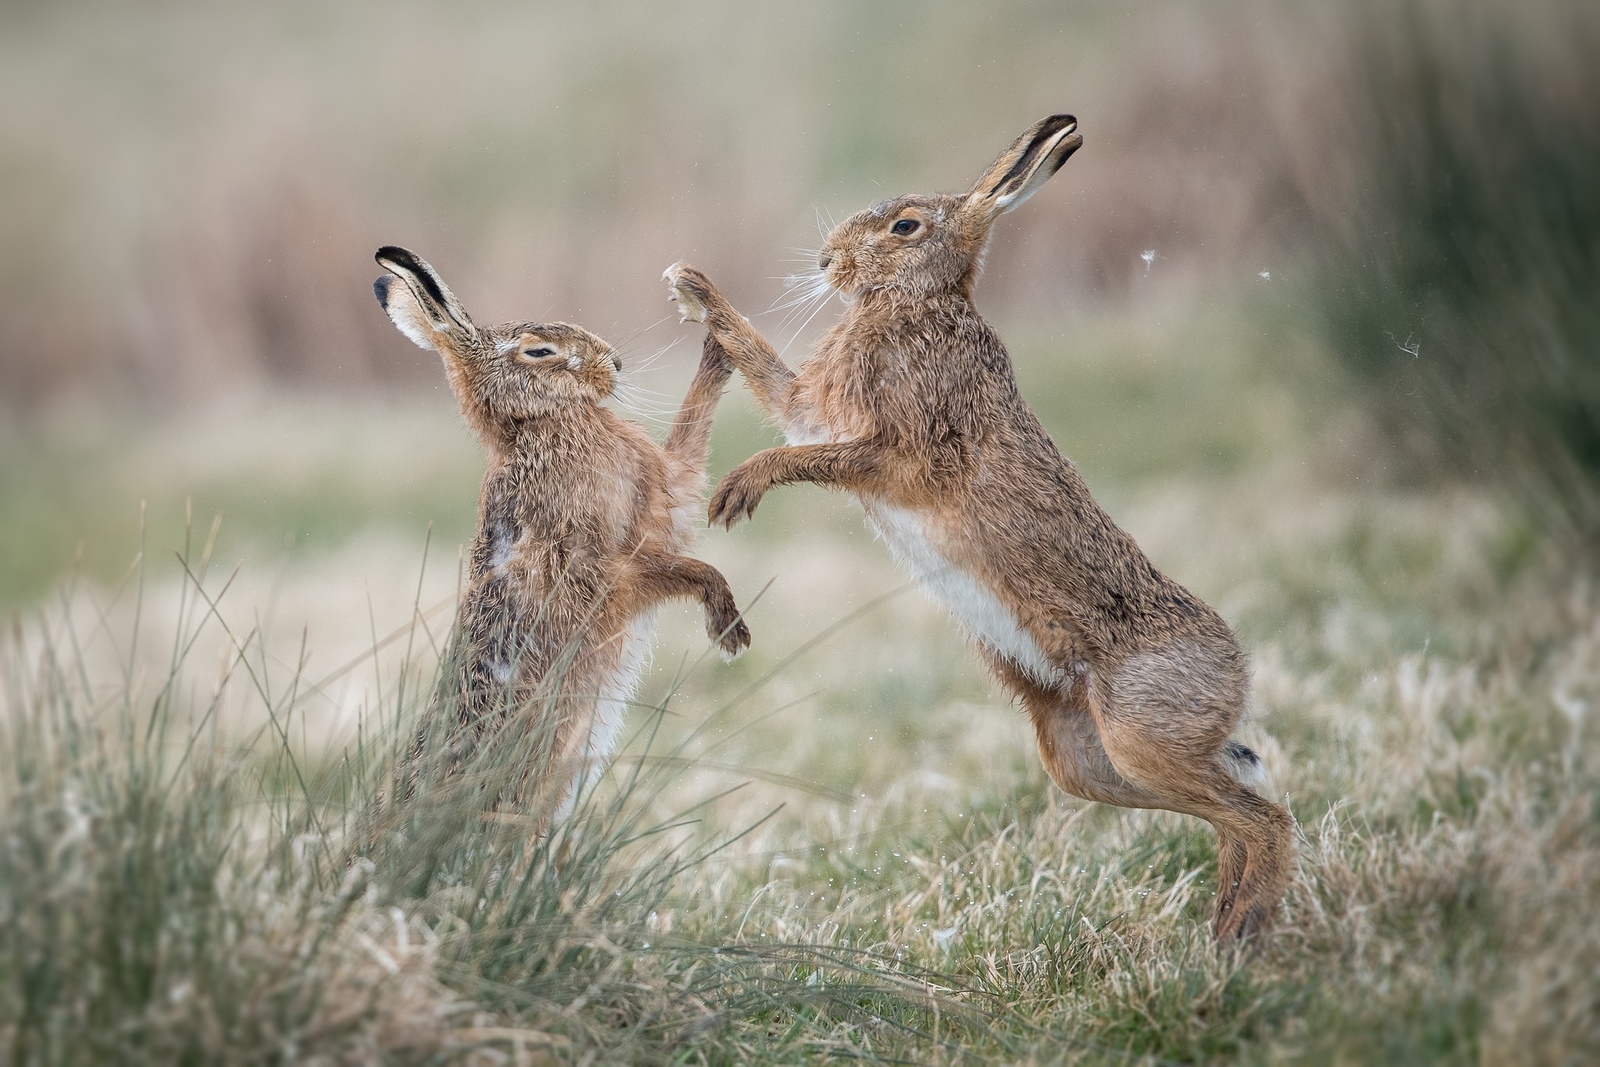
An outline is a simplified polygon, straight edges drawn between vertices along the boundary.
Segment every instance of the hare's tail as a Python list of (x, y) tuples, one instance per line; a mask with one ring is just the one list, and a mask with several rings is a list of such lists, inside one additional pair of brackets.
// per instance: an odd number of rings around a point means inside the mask
[(1266, 786), (1266, 776), (1259, 755), (1247, 746), (1234, 741), (1229, 741), (1223, 746), (1222, 755), (1229, 771), (1240, 784), (1252, 789), (1259, 791)]

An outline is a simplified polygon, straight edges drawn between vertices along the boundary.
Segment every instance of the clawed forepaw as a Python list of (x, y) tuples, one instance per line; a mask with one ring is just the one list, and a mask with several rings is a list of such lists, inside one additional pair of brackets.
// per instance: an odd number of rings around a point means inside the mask
[(734, 659), (751, 645), (751, 632), (741, 616), (736, 615), (732, 623), (719, 629), (713, 635), (724, 657), (729, 660)]
[(737, 523), (752, 516), (768, 488), (741, 467), (733, 470), (724, 478), (713, 494), (708, 511), (708, 518), (711, 525), (720, 524), (729, 529)]
[(679, 305), (680, 322), (691, 322), (704, 323), (709, 312), (703, 299), (709, 283), (700, 271), (680, 261), (667, 268), (662, 279), (667, 282), (669, 289), (668, 298)]

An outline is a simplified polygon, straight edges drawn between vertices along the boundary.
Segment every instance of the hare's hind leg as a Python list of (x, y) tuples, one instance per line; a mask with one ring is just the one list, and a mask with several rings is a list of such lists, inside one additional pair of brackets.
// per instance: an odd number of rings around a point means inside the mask
[(1232, 892), (1220, 893), (1213, 921), (1216, 937), (1223, 941), (1247, 937), (1271, 926), (1292, 875), (1294, 851), (1292, 819), (1287, 810), (1243, 786), (1236, 786), (1237, 794), (1226, 801), (1229, 810), (1245, 817), (1256, 831), (1253, 836), (1238, 835), (1243, 839), (1244, 864)]
[(1118, 772), (1105, 751), (1078, 683), (1066, 691), (1042, 687), (1010, 661), (986, 651), (991, 670), (1020, 698), (1034, 727), (1042, 765), (1053, 782), (1066, 793), (1087, 800), (1129, 808), (1164, 808), (1161, 797), (1132, 783)]
[(1213, 917), (1214, 934), (1223, 943), (1245, 937), (1270, 927), (1291, 875), (1293, 851), (1292, 821), (1287, 811), (1239, 783), (1219, 761), (1180, 770), (1175, 763), (1157, 768), (1148, 750), (1140, 756), (1131, 755), (1127, 745), (1147, 745), (1151, 741), (1115, 727), (1105, 733), (1108, 754), (1121, 772), (1161, 798), (1156, 806), (1210, 821), (1218, 835), (1218, 891)]
[(1292, 822), (1288, 812), (1237, 780), (1223, 751), (1227, 736), (1237, 721), (1243, 698), (1242, 686), (1221, 685), (1216, 692), (1194, 684), (1192, 676), (1172, 671), (1156, 657), (1141, 657), (1110, 678), (1092, 676), (1088, 703), (1099, 737), (1112, 764), (1124, 778), (1159, 798), (1155, 806), (1206, 819), (1218, 832), (1219, 889), (1213, 923), (1217, 938), (1223, 942), (1244, 937), (1269, 925), (1290, 879), (1293, 853)]
[(1237, 900), (1240, 887), (1244, 883), (1248, 860), (1248, 848), (1244, 838), (1236, 836), (1220, 826), (1212, 824), (1217, 833), (1217, 881), (1216, 900), (1213, 911), (1213, 925), (1220, 927), (1223, 921), (1232, 911)]

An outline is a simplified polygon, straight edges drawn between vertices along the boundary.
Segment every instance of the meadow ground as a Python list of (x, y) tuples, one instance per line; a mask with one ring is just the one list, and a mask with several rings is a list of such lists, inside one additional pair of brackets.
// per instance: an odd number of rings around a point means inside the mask
[[(1300, 866), (1276, 931), (1240, 957), (1215, 950), (1206, 930), (1215, 860), (1210, 829), (1181, 817), (1092, 806), (1054, 791), (1039, 767), (1025, 720), (992, 685), (945, 615), (904, 582), (846, 501), (807, 487), (776, 491), (746, 527), (703, 535), (698, 552), (725, 570), (748, 613), (756, 644), (731, 666), (710, 656), (696, 615), (671, 606), (623, 755), (567, 838), (531, 847), (516, 818), (479, 818), (469, 796), (448, 793), (402, 814), (372, 810), (396, 718), (415, 710), (448, 627), (459, 543), (469, 534), (479, 461), (443, 392), (383, 406), (268, 399), (127, 434), (116, 422), (9, 441), (1, 471), (6, 598), (16, 607), (0, 665), (6, 704), (0, 734), (0, 1058), (8, 1062), (791, 1062), (833, 1056), (892, 1062), (1582, 1062), (1600, 1053), (1600, 823), (1594, 702), (1600, 699), (1600, 588), (1568, 571), (1521, 512), (1474, 491), (1397, 485), (1350, 404), (1298, 389), (1319, 364), (1278, 312), (1260, 303), (1093, 320), (1068, 339), (1007, 328), (1026, 393), (1100, 499), (1162, 568), (1221, 608), (1254, 658), (1255, 702), (1243, 731), (1299, 822)], [(767, 439), (742, 395), (723, 403), (714, 470), (723, 471)], [(636, 408), (655, 417), (681, 381), (688, 343), (637, 380)], [(130, 570), (146, 499), (145, 558)]]

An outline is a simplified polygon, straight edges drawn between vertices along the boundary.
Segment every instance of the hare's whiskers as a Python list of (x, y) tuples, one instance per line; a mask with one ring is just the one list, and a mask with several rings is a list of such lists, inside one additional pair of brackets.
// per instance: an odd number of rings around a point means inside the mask
[(825, 275), (813, 265), (808, 268), (791, 274), (784, 279), (785, 287), (784, 297), (780, 297), (767, 311), (771, 312), (786, 309), (808, 301), (814, 297), (820, 288), (826, 288), (828, 284)]
[(780, 356), (786, 354), (788, 350), (804, 332), (814, 318), (830, 302), (829, 298), (832, 294), (831, 289), (823, 292), (818, 300), (816, 307), (794, 333), (781, 351)]
[(786, 328), (789, 324), (804, 315), (808, 324), (818, 308), (813, 308), (811, 304), (819, 302), (825, 303), (832, 290), (825, 276), (819, 271), (814, 270), (790, 278), (791, 290), (797, 294), (772, 310), (792, 309), (780, 322), (780, 329)]
[(618, 351), (622, 351), (636, 339), (666, 322), (670, 317), (670, 313), (647, 325), (635, 328), (614, 346)]
[(625, 357), (625, 364), (631, 372), (647, 371), (653, 367), (664, 355), (678, 344), (682, 340), (681, 336), (672, 340), (649, 355), (636, 360), (630, 353), (620, 346), (618, 352)]
[(647, 398), (636, 396), (629, 391), (621, 390), (615, 390), (612, 395), (618, 402), (631, 411), (637, 412), (643, 415), (662, 416), (676, 413), (677, 405), (658, 404)]

